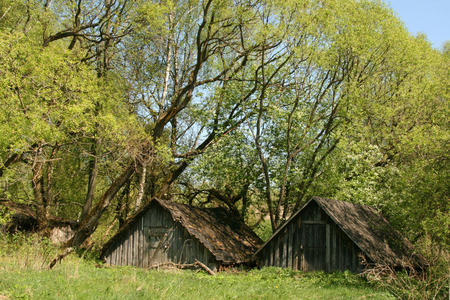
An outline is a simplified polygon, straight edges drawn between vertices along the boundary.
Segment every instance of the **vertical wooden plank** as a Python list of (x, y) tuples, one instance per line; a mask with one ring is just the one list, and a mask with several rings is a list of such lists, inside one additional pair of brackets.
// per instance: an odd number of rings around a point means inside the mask
[(344, 269), (347, 269), (348, 267), (348, 259), (349, 253), (347, 245), (347, 242), (344, 238), (343, 241), (343, 256), (342, 254), (343, 258), (343, 265)]
[(177, 232), (178, 238), (178, 246), (179, 250), (177, 252), (177, 262), (181, 264), (183, 260), (184, 253), (184, 249), (183, 245), (184, 245), (183, 231), (181, 227), (182, 226), (178, 226), (178, 234)]
[(340, 270), (339, 259), (340, 253), (340, 249), (339, 238), (340, 240), (339, 234), (340, 234), (338, 229), (336, 227), (335, 240), (335, 266), (336, 270)]
[(145, 267), (144, 261), (145, 251), (145, 229), (144, 224), (145, 220), (144, 216), (142, 217), (141, 218), (141, 222), (140, 241), (140, 263), (141, 267)]
[(133, 256), (134, 266), (138, 266), (139, 258), (138, 260), (139, 252), (139, 244), (138, 240), (139, 234), (139, 220), (137, 220), (134, 227), (134, 242), (133, 249), (134, 247), (134, 252)]
[(128, 258), (129, 250), (129, 241), (130, 237), (128, 231), (129, 230), (126, 230), (125, 235), (124, 245), (125, 251), (124, 259), (125, 259), (124, 265), (128, 265), (129, 257)]
[(143, 266), (145, 267), (149, 267), (148, 257), (149, 253), (148, 242), (150, 226), (149, 222), (150, 222), (149, 216), (151, 215), (148, 212), (145, 216), (144, 220), (143, 235)]
[(120, 245), (119, 256), (119, 265), (121, 265), (122, 267), (124, 260), (123, 262), (124, 254), (123, 238), (123, 234), (119, 240)]
[(178, 255), (181, 248), (180, 249), (179, 242), (178, 227), (174, 222), (174, 235), (173, 242), (171, 246), (170, 256), (170, 260), (176, 263), (178, 263)]
[(325, 227), (325, 252), (325, 270), (329, 272), (331, 270), (330, 259), (331, 252), (330, 245), (331, 245), (330, 240), (330, 224), (326, 224)]
[(128, 233), (128, 229), (125, 233), (124, 248), (125, 248), (124, 255), (124, 265), (128, 265), (128, 261), (129, 245), (129, 238), (130, 238)]
[(142, 214), (137, 223), (137, 262), (137, 266), (142, 267), (142, 237), (143, 223), (143, 219)]
[(283, 267), (283, 253), (283, 242), (284, 236), (281, 231), (281, 233), (278, 237), (278, 247), (277, 247), (279, 252), (278, 253), (278, 265), (279, 267)]
[(335, 269), (335, 231), (334, 224), (332, 223), (330, 223), (330, 272), (334, 271)]
[(113, 265), (114, 263), (114, 255), (115, 251), (114, 247), (113, 249), (114, 245), (111, 245), (111, 250), (112, 248), (110, 256), (110, 265)]
[(113, 249), (114, 249), (112, 253), (111, 260), (111, 265), (117, 265), (116, 261), (117, 255), (117, 249), (116, 244), (115, 242), (113, 246), (112, 244)]
[(132, 230), (128, 229), (127, 232), (127, 260), (126, 265), (131, 265), (131, 256), (132, 248), (131, 246), (132, 236), (130, 231)]
[(134, 236), (135, 234), (134, 229), (134, 225), (131, 225), (130, 228), (130, 254), (129, 265), (134, 266), (134, 258), (135, 248), (134, 243), (135, 245), (135, 240)]
[(119, 258), (120, 260), (120, 255), (119, 251), (120, 249), (120, 245), (116, 240), (114, 248), (115, 247), (114, 253), (115, 251), (115, 256), (114, 265), (120, 265)]
[(203, 255), (202, 262), (206, 265), (208, 265), (208, 260), (207, 251), (206, 247), (203, 247)]
[(305, 231), (308, 229), (304, 226), (302, 226), (301, 229), (301, 234), (300, 239), (301, 241), (300, 246), (301, 244), (300, 249), (301, 253), (300, 258), (301, 270), (303, 271), (307, 271), (307, 264), (305, 258), (304, 251), (306, 240), (307, 235)]
[(343, 237), (342, 233), (340, 230), (339, 237), (339, 266), (340, 270), (344, 271), (344, 259), (343, 261), (344, 253), (344, 248), (343, 241), (342, 237)]
[(120, 237), (118, 240), (117, 251), (118, 252), (117, 255), (117, 265), (119, 266), (121, 265), (122, 251), (122, 245)]
[(260, 255), (262, 255), (262, 266), (268, 266), (269, 264), (269, 251), (268, 247), (264, 247), (266, 248), (261, 252), (264, 252)]
[(278, 266), (277, 262), (278, 260), (278, 250), (279, 252), (278, 243), (278, 239), (276, 236), (273, 240), (273, 266)]
[(123, 260), (122, 265), (124, 265), (124, 267), (127, 263), (127, 236), (125, 232), (123, 235), (122, 243), (123, 247), (123, 253), (122, 258)]
[(129, 246), (129, 260), (128, 264), (132, 266), (133, 265), (133, 261), (134, 245), (134, 235), (133, 226), (130, 227), (129, 237), (130, 235)]
[(135, 226), (134, 223), (131, 227), (131, 233), (130, 231), (131, 237), (131, 260), (130, 264), (133, 266), (135, 266), (135, 254), (136, 250), (135, 243)]
[(132, 265), (132, 259), (133, 243), (133, 239), (132, 241), (133, 236), (132, 234), (131, 227), (128, 231), (128, 248), (127, 259), (128, 257), (127, 265)]
[(119, 260), (120, 256), (119, 255), (120, 245), (117, 241), (115, 244), (115, 260), (114, 264), (116, 265), (120, 265)]
[(133, 228), (132, 231), (133, 240), (132, 245), (132, 265), (135, 266), (137, 265), (137, 223), (135, 223), (132, 228)]
[(143, 218), (144, 216), (144, 227), (148, 227), (151, 226), (150, 219), (151, 219), (151, 215), (152, 207), (144, 214)]
[(280, 259), (279, 242), (279, 237), (278, 235), (275, 239), (274, 243), (275, 251), (274, 262), (275, 260), (274, 265), (278, 267), (279, 267)]
[(352, 249), (351, 266), (350, 265), (351, 269), (352, 272), (356, 272), (357, 267), (355, 266), (357, 266), (356, 259), (356, 250), (354, 245), (352, 241), (351, 244), (352, 242)]
[(120, 239), (118, 239), (118, 241), (116, 243), (116, 248), (115, 253), (116, 251), (116, 257), (115, 264), (119, 266), (121, 262), (120, 263), (121, 256), (120, 249), (121, 251), (120, 244)]
[(291, 267), (295, 270), (297, 269), (296, 259), (297, 255), (297, 248), (298, 248), (296, 235), (298, 230), (297, 224), (296, 220), (293, 220), (292, 225), (292, 241), (291, 239), (292, 252), (291, 259), (292, 259), (291, 263)]
[(286, 226), (284, 230), (283, 245), (283, 258), (282, 267), (286, 268), (287, 267), (288, 255), (288, 226)]
[(292, 221), (287, 227), (288, 227), (288, 232), (287, 245), (288, 249), (287, 258), (287, 267), (289, 268), (293, 268), (292, 262), (293, 262), (292, 248), (293, 246), (293, 239), (294, 225)]
[(301, 229), (302, 231), (301, 224), (301, 218), (300, 214), (297, 218), (296, 223), (296, 230), (294, 238), (295, 242), (295, 264), (294, 262), (295, 267), (297, 270), (301, 270), (300, 264), (301, 262), (301, 250), (300, 252), (301, 244)]
[(278, 241), (279, 257), (279, 267), (283, 267), (284, 249), (284, 238), (285, 234), (284, 233), (284, 228), (280, 233), (278, 237)]
[(122, 260), (122, 265), (124, 265), (125, 266), (127, 262), (127, 237), (126, 233), (123, 234), (122, 243), (123, 249), (122, 258), (123, 262)]
[(192, 253), (192, 239), (188, 238), (188, 240), (186, 244), (186, 263), (192, 263), (191, 259)]

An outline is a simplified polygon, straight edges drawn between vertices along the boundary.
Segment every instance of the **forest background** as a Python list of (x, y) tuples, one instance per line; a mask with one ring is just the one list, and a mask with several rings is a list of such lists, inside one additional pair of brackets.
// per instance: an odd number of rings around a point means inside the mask
[[(403, 24), (383, 2), (367, 0), (270, 0), (264, 1), (199, 0), (175, 1), (108, 0), (97, 1), (67, 0), (0, 0), (0, 201), (29, 205), (37, 213), (39, 231), (46, 236), (56, 218), (76, 222), (74, 236), (63, 244), (63, 248), (77, 248), (93, 242), (97, 248), (135, 211), (155, 196), (200, 206), (224, 206), (238, 215), (265, 240), (313, 195), (375, 206), (429, 258), (448, 258), (450, 230), (448, 140), (450, 42), (440, 50), (433, 49), (424, 35), (411, 36)], [(11, 211), (3, 208), (0, 221), (6, 222)]]

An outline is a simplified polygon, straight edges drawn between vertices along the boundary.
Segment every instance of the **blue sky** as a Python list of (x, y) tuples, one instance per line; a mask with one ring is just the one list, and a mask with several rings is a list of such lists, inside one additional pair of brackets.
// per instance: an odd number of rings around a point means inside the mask
[(434, 48), (441, 49), (445, 41), (450, 40), (450, 0), (383, 0), (391, 6), (398, 16), (406, 25), (409, 31), (414, 35), (419, 32), (425, 33)]

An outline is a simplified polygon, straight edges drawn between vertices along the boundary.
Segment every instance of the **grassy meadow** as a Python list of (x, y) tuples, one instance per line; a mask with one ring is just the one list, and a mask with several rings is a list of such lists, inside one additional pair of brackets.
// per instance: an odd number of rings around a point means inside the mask
[(394, 299), (387, 292), (379, 290), (354, 274), (345, 273), (328, 274), (322, 273), (305, 273), (275, 268), (266, 268), (261, 270), (222, 272), (212, 276), (202, 271), (188, 270), (148, 270), (130, 267), (108, 267), (100, 266), (93, 261), (84, 260), (74, 256), (68, 258), (51, 270), (46, 270), (40, 263), (4, 256), (0, 258), (0, 299), (161, 299)]
[(11, 299), (278, 299), (394, 299), (388, 292), (377, 287), (358, 276), (350, 273), (340, 273), (328, 274), (320, 272), (314, 273), (297, 272), (287, 269), (273, 268), (220, 272), (212, 276), (201, 270), (188, 270), (168, 269), (152, 270), (130, 267), (112, 267), (104, 265), (95, 260), (95, 251), (75, 253), (69, 256), (51, 270), (47, 269), (48, 264), (58, 251), (49, 241), (36, 235), (4, 235), (0, 234), (0, 300)]

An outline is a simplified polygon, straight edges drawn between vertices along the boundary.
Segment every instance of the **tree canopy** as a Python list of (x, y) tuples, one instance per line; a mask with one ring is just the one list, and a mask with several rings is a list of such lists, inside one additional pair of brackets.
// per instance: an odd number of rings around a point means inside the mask
[(79, 247), (100, 227), (122, 222), (153, 197), (168, 198), (203, 206), (220, 205), (232, 210), (253, 227), (277, 229), (313, 195), (317, 195), (374, 205), (392, 218), (395, 224), (417, 242), (432, 240), (448, 250), (449, 225), (448, 114), (450, 56), (447, 45), (440, 51), (432, 48), (424, 35), (411, 36), (402, 23), (382, 1), (368, 0), (235, 1), (221, 0), (159, 1), (127, 0), (84, 1), (80, 0), (1, 0), (0, 5), (0, 175), (0, 200), (28, 204), (36, 210), (40, 229), (45, 233), (53, 216), (73, 220), (78, 224), (74, 236), (64, 246)]

